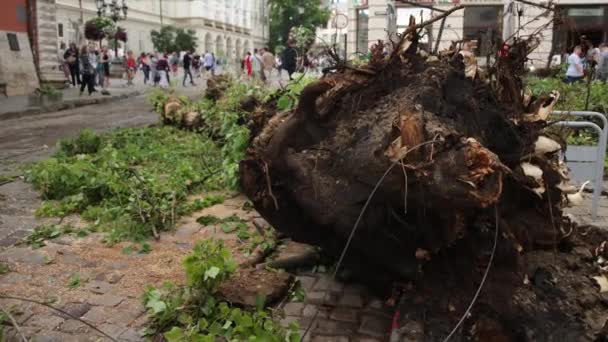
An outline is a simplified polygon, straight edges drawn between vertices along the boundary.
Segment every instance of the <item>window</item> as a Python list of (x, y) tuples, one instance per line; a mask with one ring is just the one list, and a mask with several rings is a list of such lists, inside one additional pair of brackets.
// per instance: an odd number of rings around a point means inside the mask
[(64, 28), (62, 23), (58, 23), (57, 26), (58, 37), (63, 38), (64, 36)]
[(471, 6), (465, 8), (464, 15), (464, 19), (463, 38), (472, 41), (476, 56), (484, 56), (492, 52), (492, 47), (498, 39), (502, 39), (502, 14), (503, 6)]
[(356, 38), (357, 36), (356, 44), (357, 48), (356, 49), (358, 53), (368, 53), (368, 25), (369, 17), (367, 9), (358, 9), (357, 12), (357, 23)]
[(14, 33), (7, 33), (7, 37), (11, 51), (20, 51), (19, 43), (17, 37), (18, 36)]

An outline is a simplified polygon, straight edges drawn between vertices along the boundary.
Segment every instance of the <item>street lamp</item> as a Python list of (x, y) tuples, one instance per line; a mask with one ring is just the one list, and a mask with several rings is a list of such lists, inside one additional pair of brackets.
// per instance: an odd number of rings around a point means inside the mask
[[(126, 5), (127, 0), (122, 0), (120, 5), (117, 0), (95, 0), (95, 3), (98, 10), (98, 17), (107, 16), (116, 24), (118, 21), (127, 19), (128, 8), (127, 3)], [(115, 45), (114, 49), (115, 53), (115, 61), (118, 60), (118, 40), (115, 34)], [(109, 15), (106, 13), (109, 12)]]
[(115, 23), (118, 21), (127, 19), (128, 7), (126, 3), (126, 0), (122, 0), (122, 4), (118, 4), (118, 0), (95, 0), (96, 6), (98, 10), (98, 16), (105, 16), (108, 8), (109, 10), (109, 18), (113, 20)]

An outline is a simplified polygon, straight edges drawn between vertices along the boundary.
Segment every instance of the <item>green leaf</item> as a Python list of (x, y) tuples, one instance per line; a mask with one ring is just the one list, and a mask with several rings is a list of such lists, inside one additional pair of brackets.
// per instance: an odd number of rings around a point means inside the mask
[(163, 335), (168, 342), (178, 342), (187, 341), (186, 336), (183, 329), (175, 326), (170, 330)]
[(231, 233), (237, 230), (237, 226), (234, 224), (227, 222), (226, 223), (222, 223), (220, 226), (221, 230), (226, 234)]
[(215, 279), (219, 273), (220, 271), (219, 267), (213, 266), (207, 270), (204, 275), (205, 279), (209, 279), (210, 278)]

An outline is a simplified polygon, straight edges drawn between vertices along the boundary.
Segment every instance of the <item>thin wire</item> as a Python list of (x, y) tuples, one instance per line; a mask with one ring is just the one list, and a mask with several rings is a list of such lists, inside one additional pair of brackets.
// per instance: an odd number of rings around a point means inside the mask
[[(348, 249), (356, 231), (361, 220), (365, 212), (377, 190), (383, 181), (389, 173), (401, 160), (396, 160), (389, 166), (385, 172), (378, 181), (374, 187), (362, 209), (354, 225), (336, 266), (332, 275), (332, 280), (336, 280), (335, 279)], [(302, 342), (310, 330), (317, 318), (320, 310), (317, 310), (307, 327), (304, 333), (301, 337), (300, 342)], [(434, 143), (439, 141), (434, 139), (434, 140), (424, 142), (417, 145), (406, 151), (403, 158), (410, 152), (425, 145)], [(323, 297), (322, 303), (324, 303), (329, 292), (328, 290)]]
[(464, 321), (468, 316), (478, 297), (484, 285), (490, 270), (494, 258), (497, 245), (499, 227), (498, 220), (499, 220), (498, 213), (498, 209), (495, 205), (495, 233), (493, 247), (491, 256), (480, 284), (476, 292), (467, 309), (458, 322), (447, 337), (442, 342), (447, 342), (453, 336)]

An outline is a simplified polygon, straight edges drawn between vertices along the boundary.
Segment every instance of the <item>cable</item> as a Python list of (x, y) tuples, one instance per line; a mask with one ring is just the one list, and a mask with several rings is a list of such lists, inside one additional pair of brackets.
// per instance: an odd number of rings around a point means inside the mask
[(445, 338), (443, 342), (449, 341), (451, 337), (455, 334), (458, 329), (462, 324), (469, 314), (479, 295), (487, 278), (490, 269), (494, 258), (497, 245), (499, 226), (498, 219), (499, 221), (498, 210), (497, 206), (495, 206), (495, 233), (493, 246), (491, 256), (480, 284), (475, 294), (468, 307), (456, 325), (452, 330), (449, 335)]
[[(353, 227), (334, 270), (331, 279), (335, 280), (338, 272), (355, 233), (362, 218), (373, 197), (381, 184), (386, 177), (393, 168), (398, 163), (410, 152), (425, 145), (434, 143), (439, 141), (434, 139), (434, 140), (424, 142), (417, 145), (406, 151), (401, 159), (394, 161), (387, 169), (375, 185), (367, 199)], [(302, 342), (312, 327), (318, 316), (320, 310), (317, 310), (307, 327), (304, 333), (301, 337), (300, 342)], [(329, 292), (328, 290), (324, 295), (322, 303), (324, 303)]]

